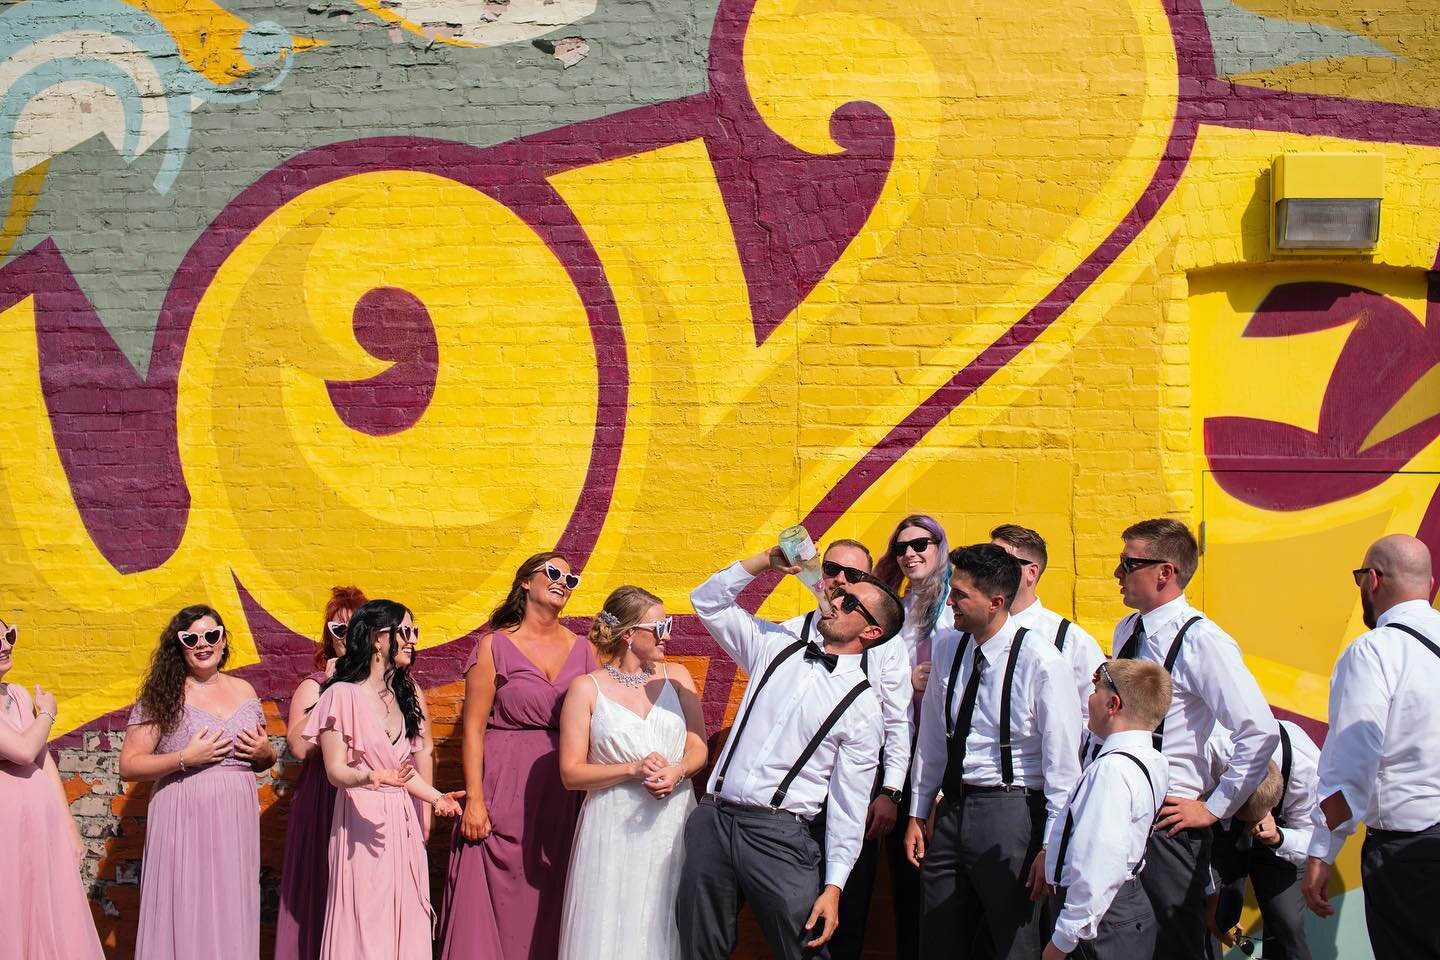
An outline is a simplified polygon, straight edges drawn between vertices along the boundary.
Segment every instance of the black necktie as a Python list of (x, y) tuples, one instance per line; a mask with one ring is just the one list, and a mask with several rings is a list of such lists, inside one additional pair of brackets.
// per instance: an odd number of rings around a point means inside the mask
[(806, 645), (804, 652), (804, 659), (808, 661), (817, 661), (822, 663), (828, 672), (833, 672), (838, 662), (838, 655), (824, 652), (814, 642)]
[(974, 652), (973, 669), (964, 691), (957, 718), (952, 743), (952, 758), (951, 762), (954, 766), (955, 781), (963, 779), (963, 762), (966, 750), (966, 741), (970, 732), (980, 684), (986, 665), (982, 648), (977, 646)]
[(1145, 633), (1143, 625), (1143, 618), (1137, 613), (1134, 626), (1130, 636), (1126, 641), (1116, 659), (1135, 659), (1139, 656), (1141, 645), (1145, 637)]

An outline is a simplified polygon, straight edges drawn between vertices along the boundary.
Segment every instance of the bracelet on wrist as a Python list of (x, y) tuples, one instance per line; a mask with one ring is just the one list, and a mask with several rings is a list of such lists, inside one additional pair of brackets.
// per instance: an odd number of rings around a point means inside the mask
[(37, 716), (44, 716), (49, 718), (52, 723), (56, 722), (56, 715), (47, 711), (42, 710), (37, 712)]
[(177, 751), (178, 771), (182, 773), (186, 772), (186, 764), (183, 755), (183, 751)]

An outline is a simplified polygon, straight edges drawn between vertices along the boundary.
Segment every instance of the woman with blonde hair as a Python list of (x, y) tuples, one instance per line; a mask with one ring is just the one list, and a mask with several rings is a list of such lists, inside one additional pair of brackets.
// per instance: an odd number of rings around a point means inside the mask
[(590, 626), (589, 640), (602, 667), (571, 682), (560, 720), (560, 775), (567, 789), (587, 791), (576, 833), (562, 915), (559, 957), (564, 960), (606, 957), (621, 960), (677, 960), (681, 956), (673, 909), (683, 856), (682, 832), (689, 813), (695, 806), (694, 793), (683, 784), (707, 762), (703, 718), (693, 679), (683, 666), (671, 671), (665, 661), (665, 647), (673, 628), (659, 598), (637, 586), (623, 586), (612, 592)]

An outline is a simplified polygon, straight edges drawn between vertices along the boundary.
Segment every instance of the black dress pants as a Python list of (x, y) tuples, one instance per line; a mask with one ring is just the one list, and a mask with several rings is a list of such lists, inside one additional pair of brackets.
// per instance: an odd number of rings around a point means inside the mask
[(1413, 833), (1368, 829), (1362, 849), (1362, 883), (1368, 931), (1375, 960), (1440, 960), (1440, 925), (1436, 924), (1433, 911), (1440, 900), (1440, 824), (1427, 830)]
[(1150, 902), (1159, 929), (1153, 956), (1157, 960), (1209, 960), (1213, 956), (1212, 939), (1205, 925), (1206, 895), (1210, 857), (1211, 832), (1208, 828), (1184, 830), (1172, 838), (1161, 831), (1152, 832), (1147, 845), (1146, 864), (1140, 875), (1141, 884)]

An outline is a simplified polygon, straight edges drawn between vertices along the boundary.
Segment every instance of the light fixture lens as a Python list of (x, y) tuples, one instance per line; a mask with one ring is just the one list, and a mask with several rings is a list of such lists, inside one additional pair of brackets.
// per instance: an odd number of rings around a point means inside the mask
[(1276, 206), (1276, 248), (1284, 250), (1324, 249), (1368, 250), (1374, 248), (1379, 240), (1380, 199), (1281, 199)]

